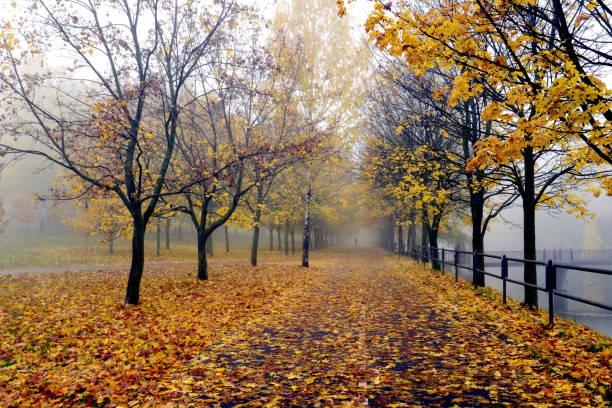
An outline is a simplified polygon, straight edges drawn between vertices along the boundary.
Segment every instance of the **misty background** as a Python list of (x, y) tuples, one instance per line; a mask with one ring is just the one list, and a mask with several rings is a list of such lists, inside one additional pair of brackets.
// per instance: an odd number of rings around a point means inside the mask
[[(39, 201), (33, 198), (38, 195), (43, 197), (48, 196), (56, 178), (57, 169), (40, 159), (28, 157), (12, 163), (4, 170), (0, 178), (0, 196), (5, 203), (8, 223), (4, 234), (0, 235), (1, 245), (7, 245), (16, 238), (30, 242), (34, 241), (39, 245), (45, 245), (45, 236), (49, 236), (49, 245), (57, 244), (57, 233), (75, 235), (82, 239), (83, 234), (76, 231), (62, 220), (76, 215), (76, 210), (72, 202), (59, 202), (51, 200)], [(592, 219), (588, 217), (578, 218), (563, 211), (556, 212), (538, 211), (537, 218), (537, 248), (542, 249), (605, 249), (612, 248), (612, 228), (606, 227), (612, 224), (612, 209), (610, 205), (611, 197), (602, 196), (597, 198), (591, 196), (589, 208), (596, 216)], [(491, 224), (485, 240), (485, 251), (513, 251), (522, 249), (522, 221), (520, 208), (510, 208), (503, 212), (502, 217)], [(369, 246), (377, 244), (379, 238), (372, 225), (363, 222), (358, 238), (360, 245)], [(233, 230), (234, 246), (246, 249), (250, 243), (247, 231)], [(186, 232), (183, 239), (189, 242), (195, 242), (190, 223), (186, 223), (183, 227)], [(468, 236), (463, 242), (445, 242), (446, 246), (457, 244), (466, 249), (470, 247)], [(224, 244), (221, 229), (215, 233), (215, 242), (219, 245)], [(90, 237), (88, 245), (104, 247), (95, 237)], [(149, 239), (154, 239), (155, 227), (148, 231)], [(267, 241), (265, 237), (259, 244), (266, 249)], [(350, 237), (346, 237), (345, 245), (352, 245)], [(4, 262), (0, 262), (0, 267), (5, 267)], [(453, 234), (453, 241), (457, 238)]]

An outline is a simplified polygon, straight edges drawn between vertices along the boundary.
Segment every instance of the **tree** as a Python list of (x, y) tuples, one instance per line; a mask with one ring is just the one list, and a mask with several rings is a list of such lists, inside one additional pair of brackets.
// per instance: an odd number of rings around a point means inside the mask
[[(381, 141), (371, 140), (364, 158), (364, 177), (375, 187), (383, 190), (384, 195), (391, 198), (398, 224), (403, 222), (407, 210), (411, 212), (411, 218), (420, 222), (423, 226), (422, 235), (423, 247), (429, 246), (431, 252), (432, 268), (440, 269), (438, 250), (438, 239), (445, 217), (461, 205), (461, 201), (455, 197), (462, 192), (457, 187), (457, 178), (462, 176), (443, 159), (438, 152), (430, 147), (447, 141), (428, 126), (420, 129), (416, 126), (411, 131), (423, 132), (431, 139), (428, 145), (410, 146), (394, 146)], [(398, 234), (398, 239), (401, 234), (401, 229)]]
[[(246, 38), (249, 27), (242, 26), (227, 34), (231, 39), (231, 52), (219, 52), (198, 74), (191, 91), (193, 103), (180, 122), (179, 155), (173, 165), (184, 200), (179, 209), (190, 216), (198, 235), (198, 280), (208, 280), (206, 252), (207, 242), (212, 233), (227, 222), (235, 212), (243, 196), (267, 182), (297, 161), (301, 160), (317, 146), (316, 138), (308, 137), (285, 140), (274, 133), (269, 122), (283, 105), (277, 101), (275, 92), (283, 72), (275, 68), (274, 58), (257, 44)], [(253, 40), (259, 37), (257, 28), (251, 28)]]
[[(297, 77), (299, 110), (303, 123), (301, 131), (307, 134), (322, 135), (327, 154), (306, 162), (300, 171), (304, 185), (303, 191), (304, 223), (302, 266), (309, 266), (309, 253), (311, 208), (317, 175), (327, 173), (321, 170), (327, 158), (335, 156), (335, 152), (342, 152), (345, 144), (353, 134), (357, 125), (356, 108), (362, 89), (361, 84), (357, 80), (364, 67), (366, 60), (361, 48), (354, 50), (355, 42), (351, 35), (350, 28), (346, 20), (337, 19), (330, 3), (322, 0), (301, 1), (287, 0), (276, 18), (285, 28), (287, 41), (294, 44), (301, 44), (304, 50), (299, 73)], [(337, 58), (340, 54), (345, 56), (341, 59)]]
[[(271, 90), (276, 108), (269, 117), (265, 132), (272, 143), (287, 143), (304, 138), (312, 138), (317, 136), (302, 133), (303, 118), (298, 105), (299, 77), (303, 69), (304, 50), (301, 44), (291, 41), (287, 33), (287, 27), (281, 16), (276, 15), (272, 25), (274, 36), (269, 47), (270, 51), (274, 56), (274, 65), (277, 72), (277, 77)], [(260, 232), (260, 228), (268, 207), (273, 198), (273, 191), (276, 185), (276, 177), (272, 176), (257, 184), (245, 203), (245, 208), (251, 213), (252, 219), (249, 223), (253, 230), (250, 261), (252, 266), (257, 266)], [(260, 176), (256, 170), (255, 177)], [(271, 243), (273, 238), (271, 234)]]
[[(404, 59), (417, 75), (422, 75), (430, 68), (436, 66), (451, 76), (453, 81), (451, 86), (440, 88), (440, 93), (447, 93), (447, 103), (453, 107), (485, 94), (488, 105), (483, 107), (480, 116), (482, 121), (494, 123), (498, 130), (475, 145), (476, 155), (466, 168), (469, 173), (486, 166), (498, 166), (506, 168), (510, 179), (523, 200), (524, 228), (524, 252), (527, 259), (535, 259), (535, 209), (542, 205), (569, 206), (584, 212), (583, 200), (569, 193), (564, 182), (579, 183), (578, 173), (591, 177), (590, 161), (574, 154), (576, 146), (565, 138), (569, 135), (558, 127), (558, 123), (586, 123), (576, 115), (576, 91), (590, 98), (595, 89), (585, 89), (583, 85), (568, 87), (568, 81), (576, 84), (577, 76), (572, 74), (567, 60), (558, 57), (556, 50), (540, 40), (534, 33), (553, 32), (547, 21), (538, 15), (539, 3), (523, 1), (503, 1), (490, 5), (479, 0), (451, 1), (429, 1), (426, 5), (409, 2), (403, 3), (398, 7), (377, 3), (366, 25), (366, 29), (379, 47), (393, 55)], [(537, 280), (535, 265), (526, 264), (524, 274), (526, 283), (535, 284)], [(525, 302), (532, 306), (537, 306), (537, 289), (525, 287)], [(569, 94), (569, 109), (561, 106)]]
[[(138, 304), (144, 263), (144, 239), (146, 228), (164, 191), (165, 182), (176, 144), (177, 130), (186, 85), (211, 47), (218, 48), (217, 29), (235, 17), (239, 10), (234, 0), (224, 0), (203, 4), (187, 1), (106, 0), (98, 2), (32, 0), (26, 4), (14, 4), (19, 9), (2, 20), (0, 92), (7, 106), (2, 118), (2, 131), (13, 136), (15, 143), (2, 143), (3, 154), (28, 154), (42, 157), (81, 178), (87, 189), (95, 187), (115, 195), (130, 213), (132, 226), (132, 259), (125, 299), (125, 304)], [(42, 54), (48, 61), (58, 54), (72, 61), (75, 68), (47, 67), (31, 72), (32, 65)], [(9, 20), (22, 18), (24, 25)], [(153, 28), (147, 32), (145, 25)]]
[[(444, 167), (454, 174), (460, 174), (464, 177), (453, 178), (454, 189), (463, 190), (463, 194), (455, 194), (454, 199), (464, 203), (469, 212), (466, 216), (470, 219), (472, 234), (472, 250), (481, 255), (484, 251), (484, 239), (488, 226), (504, 209), (513, 204), (518, 196), (511, 184), (503, 181), (505, 171), (495, 166), (489, 166), (468, 170), (467, 166), (474, 157), (477, 143), (495, 131), (491, 122), (482, 121), (479, 114), (486, 102), (484, 97), (476, 97), (455, 107), (450, 107), (443, 93), (439, 92), (440, 87), (451, 85), (448, 76), (436, 69), (429, 69), (425, 75), (414, 75), (402, 59), (378, 52), (373, 84), (363, 108), (363, 115), (369, 118), (367, 130), (368, 134), (393, 146), (412, 148), (424, 146), (435, 151), (437, 160), (444, 162)], [(389, 198), (394, 215), (398, 222), (398, 237), (402, 236), (402, 222), (409, 222), (409, 241), (414, 245), (414, 227), (415, 211), (411, 204)], [(421, 127), (423, 122), (444, 136), (445, 142), (432, 143), (431, 133), (409, 131), (416, 125)], [(474, 272), (473, 283), (478, 286), (484, 286), (484, 273)], [(479, 271), (484, 263), (483, 257), (478, 255), (472, 258), (474, 269)], [(463, 214), (464, 206), (458, 206), (455, 210)]]

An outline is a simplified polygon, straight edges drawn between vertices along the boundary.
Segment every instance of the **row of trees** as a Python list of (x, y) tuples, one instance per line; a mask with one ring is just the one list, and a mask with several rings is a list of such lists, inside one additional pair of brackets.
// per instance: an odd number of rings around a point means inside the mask
[[(348, 94), (355, 85), (359, 64), (350, 58), (338, 62), (337, 49), (347, 49), (352, 41), (347, 23), (337, 23), (332, 8), (323, 1), (290, 1), (282, 5), (271, 24), (259, 16), (257, 9), (234, 0), (196, 1), (157, 0), (79, 1), (34, 0), (12, 4), (13, 10), (0, 25), (0, 95), (3, 102), (1, 155), (10, 157), (28, 155), (42, 157), (62, 169), (60, 186), (46, 199), (75, 200), (103, 217), (89, 220), (99, 229), (110, 234), (131, 236), (132, 259), (124, 303), (138, 304), (144, 265), (144, 236), (150, 221), (186, 213), (196, 230), (198, 244), (198, 279), (208, 279), (206, 244), (212, 233), (229, 222), (254, 230), (252, 264), (256, 266), (260, 224), (266, 220), (273, 224), (297, 224), (296, 212), (304, 214), (304, 263), (307, 267), (312, 213), (325, 200), (329, 172), (347, 173), (338, 166), (329, 166), (347, 155), (346, 141), (352, 130)], [(338, 48), (320, 46), (334, 40)]]
[[(523, 213), (524, 255), (532, 260), (536, 253), (535, 209), (567, 209), (579, 216), (590, 215), (579, 190), (612, 193), (610, 180), (612, 115), (611, 93), (603, 78), (612, 61), (611, 9), (601, 0), (582, 2), (558, 0), (445, 0), (376, 2), (364, 28), (376, 45), (367, 93), (359, 114), (354, 110), (366, 84), (359, 82), (370, 56), (359, 49), (346, 19), (338, 20), (327, 2), (286, 0), (269, 23), (258, 15), (260, 10), (233, 0), (135, 0), (61, 1), (33, 0), (13, 4), (0, 26), (0, 95), (2, 99), (0, 156), (40, 156), (62, 169), (59, 186), (48, 198), (75, 201), (94, 216), (84, 222), (110, 236), (131, 236), (132, 260), (125, 303), (138, 304), (144, 261), (144, 238), (148, 225), (181, 214), (189, 219), (197, 234), (199, 280), (208, 278), (206, 246), (212, 233), (225, 225), (252, 230), (251, 265), (257, 265), (261, 225), (285, 237), (285, 249), (298, 224), (303, 230), (303, 266), (308, 266), (312, 228), (318, 246), (335, 242), (333, 226), (354, 224), (356, 196), (360, 194), (377, 215), (395, 220), (401, 248), (415, 245), (419, 225), (421, 244), (437, 250), (440, 232), (466, 220), (471, 226), (472, 250), (482, 254), (487, 228), (507, 207), (520, 204)], [(371, 188), (351, 184), (355, 152), (361, 153), (360, 172)], [(525, 282), (536, 284), (535, 265), (525, 265)], [(527, 287), (525, 302), (537, 306), (537, 290)], [(368, 137), (361, 145), (354, 140), (355, 129), (364, 129)], [(474, 284), (484, 285), (484, 274), (474, 273)], [(473, 258), (477, 270), (483, 264), (481, 256)], [(337, 1), (341, 15), (345, 12), (344, 1)]]
[[(612, 93), (605, 83), (605, 76), (612, 63), (612, 31), (609, 23), (612, 11), (604, 1), (522, 0), (483, 1), (479, 0), (452, 0), (406, 1), (396, 2), (377, 1), (364, 27), (377, 46), (377, 79), (365, 105), (370, 122), (367, 132), (370, 136), (364, 151), (363, 175), (385, 200), (387, 211), (399, 226), (409, 224), (408, 243), (414, 245), (414, 224), (421, 224), (429, 247), (436, 249), (438, 233), (444, 224), (466, 218), (471, 226), (473, 250), (482, 254), (487, 226), (507, 207), (519, 203), (523, 213), (523, 242), (525, 259), (536, 259), (535, 211), (540, 208), (564, 208), (578, 216), (590, 215), (580, 190), (611, 194), (609, 168), (612, 151)], [(525, 264), (524, 282), (537, 284), (535, 265)], [(537, 289), (525, 287), (525, 303), (537, 307)], [(484, 275), (475, 272), (474, 284), (484, 285)], [(474, 268), (483, 266), (482, 257), (474, 257)], [(344, 2), (339, 1), (340, 14), (344, 13)]]

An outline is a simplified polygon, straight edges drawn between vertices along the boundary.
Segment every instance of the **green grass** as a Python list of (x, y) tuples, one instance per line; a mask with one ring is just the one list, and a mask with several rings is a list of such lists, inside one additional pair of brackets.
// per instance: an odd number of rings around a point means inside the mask
[[(0, 270), (5, 269), (34, 268), (42, 267), (53, 268), (68, 266), (103, 265), (112, 265), (129, 264), (131, 256), (130, 242), (126, 240), (116, 241), (113, 254), (108, 254), (108, 245), (98, 242), (94, 236), (87, 239), (82, 235), (67, 232), (55, 233), (51, 232), (27, 234), (23, 232), (10, 231), (0, 236)], [(156, 246), (155, 235), (151, 234), (146, 241), (145, 247), (146, 253), (146, 263), (185, 262), (195, 262), (197, 251), (195, 242), (181, 242), (171, 241), (171, 250), (165, 250), (165, 242), (163, 238), (160, 256), (156, 256)], [(247, 259), (248, 250), (233, 248), (230, 253), (226, 253), (224, 245), (216, 243), (214, 249), (215, 255), (210, 259), (228, 258), (236, 258)], [(261, 255), (262, 259), (279, 256), (278, 252), (270, 253), (262, 250)]]

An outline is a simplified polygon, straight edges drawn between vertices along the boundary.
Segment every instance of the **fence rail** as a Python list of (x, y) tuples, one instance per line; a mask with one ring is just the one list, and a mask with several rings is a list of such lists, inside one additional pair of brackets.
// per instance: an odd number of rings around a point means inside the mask
[[(408, 251), (401, 251), (401, 255), (406, 255), (425, 263), (431, 260), (434, 269), (438, 266), (442, 273), (446, 272), (447, 267), (454, 268), (455, 281), (459, 280), (459, 269), (471, 271), (473, 279), (475, 274), (479, 273), (502, 281), (502, 296), (504, 306), (507, 301), (507, 282), (526, 287), (530, 287), (546, 293), (548, 298), (548, 323), (552, 326), (554, 321), (555, 307), (554, 297), (557, 296), (610, 311), (612, 311), (612, 305), (599, 302), (557, 290), (557, 268), (586, 272), (602, 275), (612, 276), (612, 270), (571, 264), (563, 262), (567, 258), (562, 254), (546, 261), (526, 259), (522, 258), (522, 251), (480, 253), (469, 251), (454, 250), (443, 248), (432, 248), (414, 247)], [(508, 276), (509, 264), (518, 265), (532, 264), (545, 267), (545, 286), (512, 279)], [(609, 254), (608, 260), (612, 260), (612, 250), (604, 250), (582, 251), (573, 251), (572, 256), (578, 256), (577, 259), (586, 260), (588, 254), (593, 255), (591, 259)], [(489, 266), (494, 259), (500, 263), (499, 273), (494, 273), (485, 269), (488, 260), (490, 261)], [(461, 264), (461, 258), (465, 256), (472, 256), (472, 266)], [(547, 251), (540, 251), (540, 254), (545, 255)], [(482, 262), (482, 267), (478, 264)]]
[[(541, 260), (552, 260), (556, 262), (564, 262), (572, 264), (581, 263), (591, 263), (610, 262), (612, 259), (612, 249), (545, 249), (536, 251), (536, 259)], [(524, 255), (523, 251), (492, 251), (491, 254), (497, 254), (522, 259)]]
[[(570, 264), (574, 266), (583, 265), (608, 265), (612, 264), (612, 249), (543, 249), (536, 251), (535, 259), (541, 261), (553, 260), (553, 262)], [(515, 250), (513, 251), (490, 251), (486, 253), (491, 256), (496, 255), (500, 257), (505, 255), (509, 258), (521, 260), (525, 258), (523, 250)], [(391, 244), (395, 251), (399, 253), (397, 242)], [(409, 252), (404, 244), (404, 254)]]

